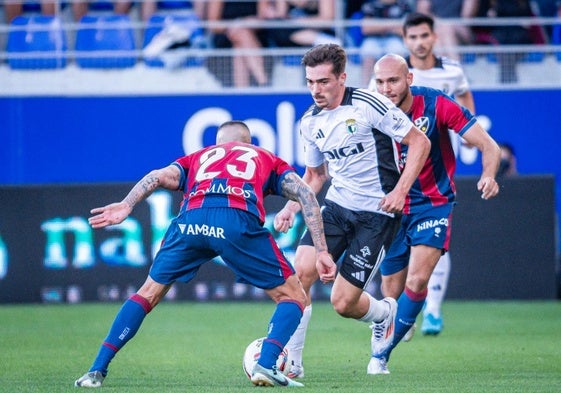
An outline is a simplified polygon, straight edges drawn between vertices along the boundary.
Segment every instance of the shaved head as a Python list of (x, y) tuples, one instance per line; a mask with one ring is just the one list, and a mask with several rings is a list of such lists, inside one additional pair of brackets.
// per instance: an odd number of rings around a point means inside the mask
[(241, 142), (251, 144), (251, 135), (250, 131), (248, 127), (244, 122), (240, 121), (228, 121), (219, 126), (218, 131), (216, 137), (216, 144), (222, 144), (230, 142)]
[(401, 56), (394, 54), (387, 54), (378, 60), (374, 67), (374, 78), (376, 85), (376, 90), (391, 100), (399, 108), (407, 112), (412, 104), (413, 99), (410, 89), (413, 79), (413, 75), (409, 70), (406, 60)]
[(406, 76), (409, 72), (409, 69), (406, 60), (402, 56), (395, 54), (386, 54), (377, 61), (374, 67), (374, 74), (378, 74), (383, 70), (391, 70), (394, 72), (401, 73)]

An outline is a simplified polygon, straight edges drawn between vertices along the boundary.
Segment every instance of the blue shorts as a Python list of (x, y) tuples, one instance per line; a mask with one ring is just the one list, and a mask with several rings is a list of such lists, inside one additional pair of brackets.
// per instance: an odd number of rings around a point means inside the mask
[(201, 265), (217, 256), (221, 257), (226, 264), (235, 274), (238, 282), (246, 283), (264, 289), (272, 289), (284, 283), (287, 278), (296, 272), (280, 250), (270, 232), (261, 225), (257, 217), (243, 210), (230, 208), (199, 208), (183, 212), (173, 220), (164, 237), (162, 245), (155, 258), (149, 274), (152, 279), (161, 284), (170, 284), (176, 281), (189, 282), (196, 274)]
[(384, 260), (381, 265), (380, 270), (382, 275), (390, 275), (400, 271), (408, 266), (411, 246), (420, 245), (425, 245), (436, 248), (441, 249), (444, 253), (448, 250), (450, 239), (453, 204), (448, 204), (430, 208), (421, 212), (405, 215), (402, 216), (400, 228)]
[[(356, 287), (364, 289), (374, 277), (391, 244), (399, 225), (399, 219), (378, 213), (365, 211), (351, 211), (329, 200), (325, 200), (325, 205), (322, 209), (322, 215), (328, 251), (336, 261), (343, 256), (339, 269), (339, 274)], [(311, 237), (306, 230), (299, 244), (306, 245), (313, 245)]]

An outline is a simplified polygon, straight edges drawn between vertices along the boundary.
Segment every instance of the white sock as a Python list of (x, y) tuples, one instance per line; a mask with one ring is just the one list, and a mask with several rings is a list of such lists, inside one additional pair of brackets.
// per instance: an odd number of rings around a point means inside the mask
[(369, 308), (366, 314), (358, 320), (368, 323), (379, 322), (383, 320), (388, 316), (389, 312), (389, 304), (384, 301), (377, 300), (366, 292), (362, 292), (369, 298), (370, 302)]
[(302, 366), (302, 354), (304, 346), (306, 333), (308, 326), (312, 313), (312, 304), (306, 306), (303, 312), (300, 323), (292, 336), (286, 346), (288, 350), (289, 356), (295, 365)]
[(428, 292), (424, 311), (424, 315), (431, 314), (436, 317), (440, 317), (441, 313), (441, 308), (446, 292), (451, 265), (449, 253), (445, 253), (439, 260), (429, 280), (428, 287)]

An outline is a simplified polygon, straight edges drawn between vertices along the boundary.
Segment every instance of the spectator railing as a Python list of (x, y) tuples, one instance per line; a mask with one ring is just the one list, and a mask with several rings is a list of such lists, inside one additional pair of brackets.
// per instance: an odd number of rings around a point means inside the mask
[[(263, 56), (271, 76), (270, 90), (305, 90), (303, 71), (298, 61), (308, 48), (281, 48), (269, 47), (258, 50), (247, 51), (211, 48), (208, 44), (177, 49), (167, 55), (202, 60), (188, 65), (172, 61), (173, 66), (163, 67), (147, 67), (142, 49), (144, 32), (148, 25), (137, 17), (131, 17), (130, 26), (134, 33), (135, 50), (105, 50), (90, 52), (76, 51), (76, 34), (82, 26), (69, 18), (67, 11), (58, 15), (65, 38), (65, 44), (59, 43), (54, 52), (35, 51), (27, 52), (8, 50), (8, 34), (20, 30), (30, 34), (44, 25), (29, 26), (0, 24), (0, 81), (0, 94), (5, 95), (11, 92), (33, 91), (33, 86), (28, 81), (31, 70), (35, 79), (55, 89), (58, 83), (62, 84), (59, 88), (64, 90), (69, 88), (68, 83), (63, 83), (65, 73), (75, 80), (82, 78), (82, 89), (92, 80), (92, 89), (103, 89), (100, 80), (120, 77), (126, 79), (127, 73), (134, 74), (134, 78), (143, 77), (130, 90), (137, 93), (143, 83), (158, 85), (157, 79), (166, 80), (186, 74), (200, 73), (201, 81), (191, 81), (182, 85), (182, 91), (219, 91), (225, 88), (215, 76), (220, 69), (213, 69), (214, 75), (208, 72), (208, 59), (226, 59), (242, 54)], [(540, 45), (469, 45), (439, 49), (457, 54), (464, 67), (474, 89), (487, 89), (521, 87), (561, 88), (561, 18), (527, 18), (482, 18), (437, 20), (437, 23), (448, 23), (483, 27), (517, 25), (537, 27), (545, 32), (546, 42)], [(360, 48), (353, 43), (348, 33), (350, 28), (360, 26), (361, 21), (337, 18), (334, 23), (317, 22), (306, 23), (306, 27), (325, 28), (334, 28), (339, 38), (344, 42), (349, 58), (348, 74), (349, 84), (360, 85)], [(104, 67), (103, 72), (82, 68), (77, 63), (77, 58), (134, 58), (133, 64), (125, 67)], [(23, 71), (13, 68), (13, 60), (62, 58), (64, 59), (52, 67), (44, 69), (29, 67)], [(500, 62), (508, 55), (516, 62), (517, 79), (506, 84), (499, 76)], [(298, 20), (284, 21), (254, 21), (243, 22), (246, 26), (262, 29), (297, 27), (301, 26)], [(211, 23), (202, 19), (201, 26), (206, 33), (212, 27), (226, 27), (230, 24), (225, 21)], [(395, 21), (375, 22), (395, 26)], [(109, 25), (95, 26), (101, 29), (116, 27)]]

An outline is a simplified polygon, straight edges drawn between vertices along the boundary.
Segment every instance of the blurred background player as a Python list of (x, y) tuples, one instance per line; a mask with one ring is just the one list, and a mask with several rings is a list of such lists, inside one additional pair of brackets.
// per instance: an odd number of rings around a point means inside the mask
[[(455, 204), (455, 191), (454, 176), (456, 167), (455, 156), (450, 140), (449, 129), (453, 130), (482, 152), (482, 171), (477, 187), (483, 200), (498, 195), (499, 187), (495, 179), (500, 159), (500, 150), (497, 144), (481, 126), (470, 112), (440, 90), (412, 85), (413, 75), (409, 70), (406, 60), (399, 55), (389, 54), (378, 61), (374, 68), (374, 73), (377, 91), (387, 97), (402, 109), (419, 128), (424, 131), (431, 142), (430, 154), (420, 174), (409, 191), (401, 220), (401, 226), (380, 268), (382, 275), (382, 294), (398, 299), (398, 308), (395, 323), (395, 333), (391, 345), (385, 350), (373, 355), (366, 371), (370, 374), (390, 374), (387, 365), (391, 352), (413, 325), (425, 302), (429, 280), (441, 255), (448, 251), (452, 220), (452, 211)], [(401, 162), (407, 165), (409, 152), (407, 146), (401, 146)]]
[(276, 360), (299, 323), (306, 300), (306, 295), (291, 265), (281, 252), (269, 231), (263, 227), (265, 216), (263, 198), (269, 194), (281, 195), (298, 202), (303, 210), (303, 216), (316, 248), (318, 274), (324, 282), (334, 280), (336, 268), (327, 251), (319, 205), (313, 192), (287, 163), (264, 149), (251, 145), (251, 135), (245, 123), (230, 120), (218, 128), (216, 144), (178, 159), (167, 167), (151, 171), (135, 185), (123, 201), (93, 209), (89, 222), (96, 229), (122, 223), (137, 205), (159, 188), (183, 192), (184, 198), (179, 214), (171, 222), (145, 282), (140, 289), (123, 304), (89, 371), (75, 382), (75, 386), (100, 388), (107, 374), (109, 364), (116, 354), (137, 332), (146, 316), (162, 299), (176, 280), (187, 282), (194, 278), (201, 265), (219, 256), (236, 275), (237, 279), (265, 290), (277, 305), (270, 322), (267, 337), (263, 343), (260, 357), (253, 371), (251, 382), (258, 386), (303, 386), (287, 377), (276, 369)]

